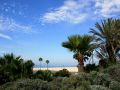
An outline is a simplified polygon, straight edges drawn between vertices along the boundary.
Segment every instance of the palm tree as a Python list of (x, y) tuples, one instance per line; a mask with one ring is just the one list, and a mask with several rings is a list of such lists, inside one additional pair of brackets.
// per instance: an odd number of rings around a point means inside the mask
[(100, 49), (96, 50), (96, 55), (99, 60), (99, 67), (100, 71), (104, 69), (102, 68), (106, 68), (108, 64), (109, 57), (107, 52), (105, 46), (101, 46)]
[(99, 60), (104, 60), (108, 61), (109, 60), (109, 56), (105, 47), (105, 46), (100, 45), (102, 46), (98, 48), (100, 49), (96, 50), (96, 54), (97, 58), (101, 59)]
[(48, 71), (48, 65), (50, 61), (48, 60), (46, 60), (47, 68)]
[[(7, 81), (11, 81), (21, 78), (23, 78), (23, 76), (29, 78), (31, 77), (33, 73), (33, 69), (34, 63), (30, 60), (29, 60), (25, 62), (24, 63), (23, 59), (19, 56), (16, 57), (13, 53), (9, 54), (6, 54), (1, 57), (0, 58), (0, 75), (2, 72), (3, 77), (0, 77), (1, 83), (2, 80), (6, 82)], [(4, 78), (5, 75), (7, 78)], [(2, 78), (4, 79), (1, 79)]]
[(41, 69), (41, 62), (44, 60), (40, 57), (39, 59), (40, 63), (40, 71)]
[(84, 35), (82, 36), (78, 35), (75, 35), (68, 37), (68, 41), (62, 43), (62, 46), (68, 49), (72, 52), (74, 53), (73, 58), (75, 58), (78, 62), (78, 72), (80, 72), (84, 71), (84, 61), (85, 61), (91, 56), (93, 49), (93, 44), (91, 43), (93, 39), (93, 37), (88, 35)]
[(95, 25), (95, 29), (92, 28), (90, 32), (94, 34), (96, 38), (96, 40), (95, 38), (96, 42), (100, 45), (100, 48), (102, 44), (102, 46), (104, 45), (109, 56), (110, 63), (111, 62), (116, 62), (116, 53), (118, 53), (120, 49), (120, 19), (113, 19), (112, 18), (105, 20), (101, 21), (101, 23), (98, 23), (98, 21)]
[(22, 64), (23, 62), (20, 56), (16, 57), (13, 53), (9, 54), (6, 54), (2, 57), (0, 57), (0, 69), (1, 73), (3, 71), (4, 74), (9, 76), (10, 81), (11, 80), (14, 80), (21, 77), (22, 69)]

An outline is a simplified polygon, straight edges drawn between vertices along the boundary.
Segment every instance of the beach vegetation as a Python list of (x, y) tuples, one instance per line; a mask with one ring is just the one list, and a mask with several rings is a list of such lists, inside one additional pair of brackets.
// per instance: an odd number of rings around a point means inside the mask
[[(71, 73), (66, 69), (61, 70), (56, 72), (48, 70), (49, 68), (48, 69), (49, 60), (46, 60), (47, 68), (47, 70), (43, 70), (33, 71), (34, 63), (30, 60), (25, 60), (20, 56), (16, 56), (12, 53), (8, 54), (4, 54), (3, 56), (0, 56), (0, 90), (120, 90), (120, 19), (116, 19), (108, 18), (110, 19), (102, 20), (100, 24), (98, 21), (95, 25), (95, 28), (92, 28), (90, 32), (93, 34), (91, 35), (73, 35), (68, 37), (68, 40), (62, 43), (62, 46), (72, 52), (73, 52), (73, 58), (77, 60), (78, 62), (78, 73)], [(98, 65), (95, 63), (90, 63), (86, 65), (83, 64), (88, 60), (90, 60), (92, 56), (97, 57), (98, 61)], [(41, 63), (43, 59), (39, 58), (39, 60)]]
[(62, 69), (62, 70), (55, 72), (54, 76), (59, 77), (69, 77), (70, 76), (70, 72), (66, 69)]

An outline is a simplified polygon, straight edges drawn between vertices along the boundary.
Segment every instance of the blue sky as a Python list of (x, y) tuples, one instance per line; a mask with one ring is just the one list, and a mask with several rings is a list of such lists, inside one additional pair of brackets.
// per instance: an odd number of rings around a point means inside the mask
[(77, 65), (77, 61), (73, 60), (73, 53), (69, 52), (66, 48), (61, 47), (61, 43), (66, 40), (69, 35), (77, 34), (81, 34), (81, 35), (89, 33), (89, 29), (94, 27), (95, 22), (111, 17), (119, 18), (120, 16), (120, 0), (0, 0), (0, 55), (3, 55), (3, 53), (9, 53), (13, 52), (16, 55), (20, 55), (27, 60), (28, 59), (32, 59), (35, 64), (39, 64), (38, 59), (40, 57), (41, 57), (45, 60), (50, 60), (50, 65), (59, 65), (63, 66)]

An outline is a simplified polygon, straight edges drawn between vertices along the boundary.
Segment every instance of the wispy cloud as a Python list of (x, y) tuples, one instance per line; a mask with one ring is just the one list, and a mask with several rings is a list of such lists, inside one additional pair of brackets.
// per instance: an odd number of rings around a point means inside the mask
[(5, 39), (12, 40), (12, 38), (10, 36), (0, 33), (0, 37)]
[(60, 7), (55, 9), (55, 10), (45, 13), (43, 17), (42, 18), (43, 22), (49, 22), (47, 23), (55, 22), (56, 23), (60, 21), (64, 21), (72, 23), (79, 23), (83, 21), (87, 16), (87, 14), (83, 12), (82, 12), (81, 8), (85, 7), (84, 6), (79, 4), (77, 1), (69, 0), (67, 1), (65, 1), (63, 5)]
[(13, 32), (17, 32), (24, 33), (28, 33), (35, 32), (34, 30), (33, 32), (33, 27), (30, 25), (24, 25), (17, 22), (13, 19), (11, 18), (6, 17), (8, 18), (1, 16), (0, 17), (0, 37), (5, 39), (12, 40), (12, 39), (13, 38), (8, 35), (2, 33), (4, 32), (8, 32), (6, 31)]
[(120, 0), (66, 0), (63, 5), (59, 7), (54, 9), (54, 10), (47, 12), (43, 15), (41, 20), (42, 20), (43, 23), (57, 23), (62, 21), (65, 22), (69, 22), (75, 24), (83, 22), (85, 20), (89, 19), (91, 17), (97, 18), (98, 16), (101, 17), (110, 17), (117, 16), (120, 12)]
[(13, 19), (11, 18), (7, 18), (0, 16), (0, 31), (9, 31), (7, 30), (12, 31), (18, 31), (27, 32), (31, 32), (32, 31), (32, 27), (29, 25), (24, 25), (20, 24)]

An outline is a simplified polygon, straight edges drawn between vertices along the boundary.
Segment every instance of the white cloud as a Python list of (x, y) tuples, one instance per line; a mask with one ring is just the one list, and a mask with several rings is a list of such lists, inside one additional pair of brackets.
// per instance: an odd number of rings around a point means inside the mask
[(98, 14), (99, 14), (104, 17), (112, 17), (118, 15), (120, 12), (120, 0), (96, 0), (96, 2), (95, 6), (96, 10), (95, 13)]
[(90, 17), (95, 18), (99, 17), (97, 16), (102, 17), (112, 17), (117, 16), (120, 12), (120, 0), (66, 0), (63, 5), (51, 11), (45, 13), (42, 18), (42, 22), (45, 23), (57, 23), (62, 21), (64, 22), (68, 22), (76, 24), (79, 23), (83, 22), (83, 21), (92, 18)]
[(9, 31), (7, 30), (12, 31), (18, 31), (27, 32), (31, 32), (32, 31), (32, 27), (28, 25), (24, 25), (17, 23), (14, 19), (10, 18), (5, 18), (1, 16), (0, 17), (0, 31)]
[(12, 38), (10, 36), (0, 33), (0, 37), (5, 39), (12, 40)]
[(64, 21), (72, 23), (79, 23), (83, 21), (84, 21), (84, 20), (87, 16), (87, 14), (82, 12), (81, 8), (85, 7), (83, 6), (85, 5), (81, 5), (76, 1), (72, 0), (69, 0), (65, 1), (63, 5), (60, 7), (50, 12), (45, 13), (45, 14), (42, 18), (43, 22), (49, 22), (47, 23), (55, 22), (56, 23), (60, 21)]

